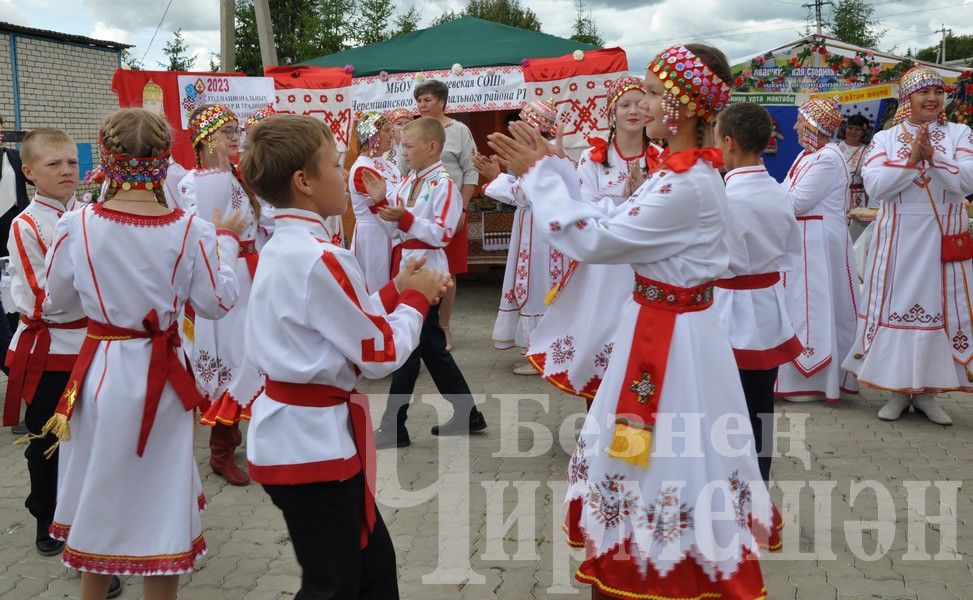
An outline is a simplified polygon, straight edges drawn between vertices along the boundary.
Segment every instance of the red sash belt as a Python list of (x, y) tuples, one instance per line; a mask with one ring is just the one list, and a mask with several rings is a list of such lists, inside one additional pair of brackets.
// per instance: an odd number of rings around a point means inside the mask
[(202, 399), (177, 350), (180, 345), (177, 324), (173, 323), (167, 329), (161, 329), (156, 311), (152, 309), (143, 320), (143, 330), (130, 329), (89, 320), (87, 334), (68, 384), (58, 406), (54, 419), (61, 415), (65, 420), (69, 420), (88, 371), (98, 348), (101, 343), (137, 339), (151, 339), (151, 354), (147, 372), (145, 402), (136, 452), (142, 457), (154, 421), (164, 386), (168, 382), (176, 393), (186, 411), (191, 411), (199, 405)]
[(29, 406), (33, 400), (41, 377), (46, 368), (52, 340), (49, 329), (83, 329), (87, 324), (86, 318), (64, 323), (56, 323), (21, 316), (20, 321), (27, 326), (22, 330), (12, 358), (3, 410), (3, 426), (16, 425), (19, 419), (19, 406), (22, 398)]
[(797, 216), (796, 219), (798, 221), (822, 220), (825, 218), (821, 215), (807, 215), (805, 216)]
[(252, 282), (258, 263), (259, 256), (257, 250), (255, 240), (241, 240), (239, 243), (239, 257), (245, 260)]
[[(376, 518), (374, 491), (376, 457), (366, 397), (335, 387), (321, 384), (301, 384), (276, 381), (268, 378), (266, 382), (265, 393), (268, 397), (283, 404), (297, 406), (321, 408), (347, 404), (358, 457), (365, 477), (364, 510), (365, 519), (361, 534), (361, 548), (366, 547), (369, 533), (374, 529)], [(353, 393), (357, 399), (352, 399)]]
[(417, 239), (410, 239), (396, 245), (392, 248), (391, 261), (391, 278), (396, 277), (399, 271), (403, 250), (410, 249), (417, 249), (434, 250), (439, 248), (439, 247), (428, 244)]
[(714, 282), (716, 287), (732, 290), (754, 290), (768, 288), (773, 286), (781, 280), (779, 271), (771, 273), (741, 275), (727, 279), (721, 279)]
[(614, 434), (608, 450), (609, 455), (639, 466), (648, 467), (652, 434), (663, 387), (669, 352), (677, 314), (704, 310), (713, 304), (713, 283), (709, 282), (692, 288), (683, 288), (635, 275), (634, 299), (641, 305), (635, 325), (635, 332), (617, 407)]

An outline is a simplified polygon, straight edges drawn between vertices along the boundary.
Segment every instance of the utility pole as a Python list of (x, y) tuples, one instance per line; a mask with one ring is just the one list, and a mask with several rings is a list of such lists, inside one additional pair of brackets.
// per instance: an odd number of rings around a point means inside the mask
[(823, 17), (822, 10), (825, 5), (833, 6), (831, 0), (813, 0), (813, 2), (805, 4), (801, 6), (809, 9), (813, 8), (815, 12), (816, 34), (821, 36), (823, 32)]
[(234, 72), (236, 67), (235, 62), (235, 5), (234, 0), (220, 0), (220, 9), (221, 13), (220, 18), (220, 70), (224, 72)]
[(939, 60), (939, 64), (945, 64), (946, 58), (946, 53), (945, 49), (946, 39), (948, 33), (952, 33), (951, 29), (947, 29), (943, 23), (941, 29), (936, 31), (942, 33)]
[(277, 56), (272, 23), (269, 7), (269, 0), (254, 0), (255, 15), (262, 62), (264, 68), (277, 65)]

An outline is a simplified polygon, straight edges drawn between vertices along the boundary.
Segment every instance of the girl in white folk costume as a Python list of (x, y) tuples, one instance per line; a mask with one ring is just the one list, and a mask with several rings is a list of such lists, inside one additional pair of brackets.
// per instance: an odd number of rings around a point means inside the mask
[[(516, 207), (501, 295), (500, 305), (492, 336), (497, 350), (516, 347), (527, 349), (531, 335), (547, 309), (546, 296), (553, 286), (560, 283), (569, 260), (544, 240), (535, 223), (529, 203), (522, 193), (520, 179), (510, 174), (501, 172), (499, 159), (495, 155), (489, 159), (477, 153), (474, 157), (474, 165), (482, 176), (490, 180), (483, 192), (492, 198)], [(537, 130), (548, 140), (553, 139), (557, 132), (556, 118), (557, 112), (553, 99), (545, 101), (533, 101), (520, 112), (520, 119)], [(531, 375), (538, 373), (531, 364), (522, 362), (514, 368), (514, 374)]]
[[(618, 310), (629, 300), (632, 269), (628, 264), (586, 264), (583, 258), (580, 262), (571, 260), (564, 275), (547, 297), (550, 306), (532, 333), (526, 358), (547, 381), (563, 391), (583, 397), (590, 403), (598, 389), (614, 347), (613, 336), (617, 323), (614, 319), (605, 318), (606, 312)], [(638, 103), (645, 95), (643, 80), (633, 77), (624, 77), (612, 83), (608, 91), (607, 104), (610, 126), (608, 140), (589, 138), (590, 147), (584, 151), (577, 166), (582, 200), (610, 216), (634, 191), (633, 180), (646, 169), (646, 154), (658, 152), (645, 135), (642, 118), (638, 113)], [(565, 253), (569, 259), (579, 258), (554, 243), (553, 247)]]
[(830, 140), (842, 122), (841, 114), (834, 100), (812, 99), (800, 107), (795, 129), (805, 150), (796, 158), (783, 184), (798, 220), (802, 253), (796, 260), (795, 270), (784, 277), (788, 313), (803, 348), (802, 354), (793, 361), (780, 367), (775, 391), (777, 396), (796, 402), (825, 398), (828, 402), (837, 402), (842, 391), (853, 394), (859, 392), (855, 375), (841, 368), (841, 362), (852, 346), (858, 307), (859, 280), (846, 218), (849, 199), (849, 172), (842, 153)]
[(386, 116), (376, 112), (370, 112), (357, 115), (356, 128), (360, 144), (360, 154), (351, 168), (348, 183), (355, 220), (351, 249), (365, 275), (366, 287), (370, 293), (377, 291), (390, 281), (390, 261), (392, 246), (392, 229), (388, 222), (378, 218), (377, 213), (387, 203), (374, 203), (369, 196), (363, 180), (363, 174), (368, 171), (385, 180), (387, 196), (391, 197), (399, 183), (399, 171), (385, 160), (384, 154), (390, 150), (392, 142), (391, 124)]
[(870, 124), (867, 118), (860, 114), (849, 116), (844, 125), (843, 131), (839, 131), (839, 140), (836, 145), (842, 153), (849, 171), (850, 179), (850, 208), (860, 208), (869, 206), (869, 198), (865, 191), (861, 174), (865, 156), (870, 140), (869, 132)]
[(973, 279), (973, 247), (963, 198), (973, 192), (973, 133), (968, 126), (944, 121), (945, 85), (940, 75), (928, 67), (916, 67), (904, 74), (900, 84), (900, 102), (908, 108), (905, 119), (876, 134), (862, 170), (867, 193), (881, 202), (864, 274), (863, 306), (853, 347), (844, 364), (868, 386), (893, 392), (877, 415), (884, 420), (896, 420), (911, 404), (934, 423), (949, 425), (952, 421), (933, 395), (954, 390), (973, 392), (971, 331), (973, 316), (969, 287)]
[[(141, 109), (126, 109), (109, 116), (101, 127), (102, 169), (113, 184), (101, 203), (64, 215), (55, 229), (55, 242), (47, 259), (48, 281), (46, 307), (54, 311), (80, 302), (89, 320), (86, 338), (58, 409), (48, 426), (70, 452), (59, 490), (52, 535), (66, 541), (62, 563), (81, 572), (81, 600), (104, 599), (111, 574), (143, 575), (146, 598), (175, 598), (179, 574), (192, 571), (194, 561), (206, 551), (199, 518), (205, 502), (193, 453), (193, 409), (202, 401), (178, 351), (177, 319), (187, 301), (200, 315), (217, 319), (233, 307), (238, 290), (231, 264), (238, 252), (237, 235), (180, 210), (166, 207), (162, 188), (172, 140), (168, 124), (162, 117)], [(223, 225), (239, 231), (244, 223), (237, 216)]]
[(233, 485), (245, 485), (250, 481), (247, 473), (235, 464), (234, 451), (242, 441), (239, 423), (243, 412), (261, 391), (263, 383), (257, 369), (248, 363), (244, 355), (243, 330), (250, 287), (258, 258), (258, 243), (262, 246), (259, 223), (261, 207), (257, 198), (243, 187), (230, 158), (238, 154), (241, 133), (239, 120), (227, 105), (200, 106), (189, 118), (190, 136), (197, 154), (197, 168), (186, 175), (180, 184), (184, 205), (202, 219), (211, 221), (219, 215), (238, 213), (245, 219), (247, 225), (241, 233), (239, 257), (234, 266), (240, 290), (240, 297), (228, 315), (218, 321), (203, 317), (193, 318), (191, 311), (187, 312), (192, 324), (183, 328), (187, 339), (187, 353), (197, 384), (209, 403), (203, 412), (201, 422), (212, 427), (210, 438), (210, 464), (214, 471)]
[[(513, 127), (520, 142), (492, 133), (491, 145), (524, 180), (524, 190), (549, 241), (585, 262), (633, 265), (635, 272), (634, 297), (617, 313), (604, 313), (617, 323), (616, 348), (589, 412), (569, 468), (569, 542), (587, 548), (587, 556), (575, 577), (593, 586), (593, 598), (764, 598), (766, 594), (757, 556), (775, 515), (753, 453), (732, 456), (715, 438), (724, 437), (719, 424), (732, 419), (742, 436), (731, 444), (736, 448), (752, 440), (736, 363), (712, 306), (713, 282), (725, 272), (729, 261), (723, 212), (726, 201), (722, 179), (715, 167), (722, 163), (719, 150), (701, 145), (712, 136), (710, 124), (729, 99), (731, 74), (723, 53), (706, 45), (674, 46), (653, 59), (646, 74), (647, 94), (639, 105), (649, 136), (669, 138), (671, 154), (612, 218), (583, 200), (571, 162), (543, 154), (549, 151), (540, 136), (518, 123)], [(687, 444), (699, 449), (689, 455), (673, 454), (672, 434), (685, 435)]]
[(408, 173), (409, 169), (407, 164), (402, 155), (401, 140), (401, 131), (405, 124), (413, 120), (415, 116), (410, 110), (403, 108), (396, 108), (388, 113), (388, 120), (392, 127), (393, 142), (385, 157), (388, 164), (398, 171), (399, 179), (404, 178)]

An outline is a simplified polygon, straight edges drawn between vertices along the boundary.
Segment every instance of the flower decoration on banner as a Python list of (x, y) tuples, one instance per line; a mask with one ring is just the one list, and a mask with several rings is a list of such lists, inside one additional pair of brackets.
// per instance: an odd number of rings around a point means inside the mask
[(527, 68), (529, 65), (529, 60), (525, 58), (521, 60), (520, 64), (522, 68)]
[(389, 79), (389, 74), (388, 72), (383, 70), (384, 71), (380, 71), (379, 76), (380, 79), (383, 83), (388, 81)]
[(830, 53), (825, 38), (813, 38), (811, 42), (795, 55), (787, 59), (779, 59), (771, 52), (756, 56), (751, 61), (734, 80), (734, 86), (740, 91), (755, 89), (762, 90), (771, 89), (775, 91), (798, 91), (785, 84), (793, 75), (795, 70), (807, 67), (810, 58), (814, 55), (820, 56), (824, 67), (832, 69), (836, 83), (856, 85), (872, 85), (884, 82), (896, 82), (901, 78), (902, 74), (914, 65), (913, 61), (906, 60), (891, 66), (883, 68), (877, 61), (873, 50), (858, 51), (851, 57)]
[(352, 64), (348, 64), (344, 66), (344, 71), (349, 74), (350, 74), (354, 73), (355, 69), (355, 68)]
[(417, 72), (414, 77), (415, 81), (420, 83), (426, 81), (427, 78), (424, 72)]
[(971, 125), (973, 122), (973, 69), (965, 69), (958, 79), (952, 94), (952, 98), (946, 109), (948, 120), (958, 123)]
[(579, 49), (574, 51), (572, 55), (574, 60), (577, 61), (582, 61), (584, 58), (584, 52)]
[(454, 63), (451, 68), (451, 72), (454, 76), (458, 76), (462, 74), (463, 70), (462, 64), (458, 63)]

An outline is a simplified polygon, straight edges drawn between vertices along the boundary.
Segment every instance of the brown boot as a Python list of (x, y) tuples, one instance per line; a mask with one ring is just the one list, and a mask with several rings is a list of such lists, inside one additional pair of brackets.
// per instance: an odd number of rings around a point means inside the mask
[(229, 426), (218, 423), (211, 428), (210, 445), (211, 453), (210, 464), (214, 472), (223, 477), (229, 484), (237, 486), (247, 485), (250, 480), (248, 474), (236, 465), (234, 459), (234, 451), (237, 445), (235, 437), (240, 435), (237, 425)]

